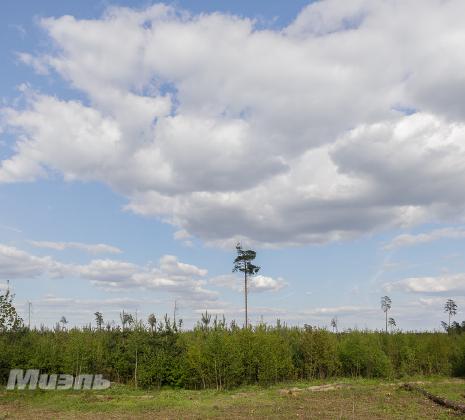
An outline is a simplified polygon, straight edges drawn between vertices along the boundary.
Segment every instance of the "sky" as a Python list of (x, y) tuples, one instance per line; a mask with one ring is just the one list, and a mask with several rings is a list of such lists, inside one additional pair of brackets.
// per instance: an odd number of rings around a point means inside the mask
[(20, 315), (28, 322), (28, 302), (32, 303), (31, 324), (52, 326), (63, 316), (76, 327), (94, 322), (94, 312), (101, 311), (106, 322), (118, 324), (120, 311), (137, 313), (139, 319), (173, 313), (191, 328), (205, 311), (243, 323), (243, 278), (232, 270), (236, 242), (257, 251), (258, 275), (250, 280), (249, 311), (250, 320), (327, 327), (337, 317), (339, 328), (384, 328), (380, 298), (386, 294), (392, 298), (391, 315), (402, 330), (440, 330), (445, 300), (452, 298), (458, 303), (457, 321), (462, 321), (465, 302), (465, 267), (463, 249), (465, 242), (465, 113), (462, 103), (465, 91), (464, 22), (465, 4), (462, 0), (445, 0), (201, 1), (33, 1), (19, 0), (0, 3), (0, 288), (13, 290)]

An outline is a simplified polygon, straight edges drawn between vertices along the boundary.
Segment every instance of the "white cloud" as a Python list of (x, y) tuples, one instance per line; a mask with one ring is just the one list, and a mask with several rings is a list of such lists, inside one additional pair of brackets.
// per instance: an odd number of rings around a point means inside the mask
[[(82, 325), (86, 326), (90, 323), (95, 326), (95, 311), (103, 312), (103, 318), (105, 323), (115, 324), (120, 324), (120, 314), (123, 310), (137, 316), (139, 320), (146, 322), (147, 316), (154, 307), (160, 310), (161, 303), (160, 300), (149, 298), (124, 297), (92, 299), (86, 298), (64, 297), (52, 295), (47, 295), (43, 297), (21, 302), (16, 302), (16, 307), (24, 320), (28, 320), (28, 302), (32, 302), (31, 311), (31, 323), (37, 327), (40, 325), (54, 326), (61, 316), (65, 316), (70, 323), (69, 326)], [(159, 311), (157, 315), (162, 315)]]
[(14, 247), (0, 244), (0, 279), (29, 278), (36, 278), (46, 275), (56, 278), (80, 278), (91, 281), (94, 285), (110, 289), (120, 290), (130, 288), (141, 288), (165, 291), (184, 297), (189, 300), (213, 300), (217, 298), (217, 293), (204, 287), (207, 281), (203, 279), (207, 274), (207, 270), (188, 264), (179, 261), (177, 257), (169, 255), (164, 256), (160, 259), (158, 267), (140, 266), (130, 262), (107, 259), (99, 259), (93, 260), (86, 264), (68, 264), (57, 261), (50, 257), (36, 257)]
[[(163, 303), (149, 297), (145, 298), (126, 297), (95, 299), (68, 297), (50, 295), (32, 300), (32, 322), (34, 326), (44, 323), (52, 327), (58, 320), (64, 314), (72, 325), (88, 325), (90, 321), (95, 325), (94, 314), (97, 310), (103, 312), (104, 320), (109, 321), (113, 320), (119, 323), (119, 314), (123, 310), (138, 314), (140, 320), (146, 321), (148, 314), (154, 312), (159, 319), (164, 315), (165, 309)], [(336, 316), (338, 321), (339, 330), (356, 327), (384, 329), (384, 314), (379, 307), (348, 305), (329, 307), (318, 307), (302, 310), (298, 308), (287, 309), (283, 307), (252, 305), (249, 308), (249, 319), (255, 324), (262, 320), (270, 324), (275, 324), (277, 318), (292, 325), (300, 325), (307, 324), (330, 328), (330, 319)], [(390, 313), (396, 320), (399, 327), (405, 330), (412, 329), (440, 329), (440, 322), (444, 317), (443, 308), (446, 297), (437, 296), (400, 303), (395, 301)], [(244, 310), (242, 306), (219, 300), (213, 301), (192, 301), (181, 299), (177, 301), (179, 308), (178, 317), (185, 321), (184, 325), (193, 326), (200, 318), (200, 314), (206, 312), (220, 317), (224, 314), (228, 322), (234, 319), (241, 325), (244, 318)], [(17, 302), (17, 307), (25, 320), (27, 318), (27, 302)], [(465, 303), (463, 298), (457, 297), (456, 301), (460, 309)], [(457, 320), (462, 320), (459, 310)]]
[(461, 228), (456, 229), (452, 228), (445, 228), (443, 229), (437, 229), (430, 232), (417, 234), (403, 234), (399, 235), (394, 238), (384, 247), (386, 250), (390, 250), (402, 247), (413, 246), (418, 244), (427, 243), (442, 239), (458, 239), (465, 238), (465, 230)]
[(259, 275), (255, 275), (250, 280), (250, 291), (252, 292), (273, 291), (277, 291), (281, 289), (286, 286), (286, 282), (281, 278), (274, 278), (267, 276)]
[(23, 232), (19, 229), (15, 227), (11, 226), (4, 225), (0, 225), (0, 229), (9, 231), (17, 233), (21, 233)]
[(177, 240), (183, 240), (188, 239), (192, 237), (187, 231), (183, 230), (179, 230), (174, 233), (174, 238)]
[(16, 278), (33, 278), (38, 277), (45, 273), (49, 274), (53, 277), (60, 277), (66, 269), (66, 265), (60, 263), (55, 261), (49, 257), (39, 257), (31, 255), (14, 247), (4, 245), (0, 243), (0, 279), (4, 280)]
[(413, 277), (394, 282), (386, 283), (385, 286), (386, 290), (400, 290), (413, 293), (442, 294), (452, 293), (459, 294), (465, 294), (465, 273), (459, 273), (457, 274), (448, 274), (432, 277)]
[[(213, 315), (224, 315), (228, 320), (235, 319), (240, 322), (243, 321), (245, 311), (243, 307), (234, 306), (234, 305), (223, 302), (223, 306), (220, 307), (217, 305), (212, 304), (208, 306), (194, 310), (194, 313), (199, 314), (203, 313), (206, 311)], [(248, 308), (248, 313), (249, 317), (254, 319), (254, 322), (258, 322), (263, 315), (270, 322), (274, 323), (277, 317), (290, 314), (288, 310), (274, 307), (274, 308), (263, 306), (253, 306)]]
[[(288, 285), (281, 277), (277, 278), (273, 278), (268, 276), (258, 275), (248, 277), (248, 291), (252, 293), (257, 293), (271, 291), (275, 292)], [(237, 276), (231, 274), (225, 275), (217, 276), (209, 280), (210, 284), (218, 286), (225, 287), (238, 291), (243, 291), (244, 289), (243, 280)]]
[[(383, 330), (385, 326), (384, 321), (384, 314), (380, 307), (349, 305), (341, 305), (343, 306), (325, 307), (318, 307), (298, 312), (287, 314), (293, 319), (299, 319), (303, 322), (313, 324), (330, 326), (330, 321), (332, 317), (337, 317), (338, 321), (339, 330), (357, 327)], [(399, 301), (393, 298), (393, 305), (388, 315), (396, 320), (397, 327), (405, 331), (435, 330), (443, 330), (440, 323), (444, 316), (443, 307), (445, 302), (446, 296), (442, 297), (437, 297), (407, 301), (403, 300)], [(465, 301), (460, 298), (456, 299), (459, 306), (463, 305)]]
[(206, 281), (202, 278), (207, 274), (207, 270), (199, 268), (193, 265), (181, 263), (176, 256), (166, 255), (160, 258), (159, 265), (155, 267), (142, 267), (131, 263), (112, 260), (93, 260), (89, 264), (76, 267), (76, 271), (82, 278), (91, 280), (93, 284), (103, 288), (120, 290), (126, 288), (130, 288), (139, 287), (147, 289), (155, 289), (167, 291), (191, 300), (217, 299), (217, 293), (205, 288)]
[(337, 316), (335, 315), (344, 316), (357, 316), (364, 315), (362, 316), (372, 315), (380, 311), (372, 307), (368, 307), (349, 305), (344, 306), (328, 307), (319, 307), (303, 311), (303, 315), (308, 316), (322, 317)]
[(183, 276), (187, 275), (200, 276), (204, 276), (209, 272), (205, 269), (201, 269), (195, 266), (179, 262), (177, 257), (172, 255), (164, 255), (160, 260), (160, 268), (162, 271), (172, 275), (178, 275)]
[(66, 249), (75, 249), (80, 250), (94, 254), (102, 253), (117, 254), (122, 253), (121, 249), (110, 245), (104, 244), (90, 244), (75, 242), (64, 242), (42, 241), (32, 241), (32, 240), (28, 242), (34, 246), (38, 248), (42, 248), (51, 249), (59, 251), (62, 251)]
[[(329, 0), (308, 5), (290, 26), (282, 30), (256, 29), (250, 20), (219, 13), (192, 15), (160, 4), (137, 11), (127, 8), (110, 8), (101, 19), (81, 20), (68, 16), (44, 19), (41, 24), (55, 47), (49, 55), (31, 56), (28, 52), (19, 57), (40, 72), (58, 73), (69, 85), (85, 94), (86, 104), (26, 91), (27, 108), (3, 108), (1, 128), (17, 133), (15, 153), (0, 164), (0, 182), (30, 181), (59, 173), (67, 180), (97, 180), (125, 195), (129, 201), (127, 208), (137, 213), (157, 217), (176, 226), (184, 237), (195, 235), (209, 243), (228, 245), (239, 239), (267, 246), (317, 243), (348, 238), (392, 226), (409, 226), (427, 221), (464, 219), (465, 194), (460, 187), (465, 180), (465, 114), (463, 109), (465, 57), (460, 53), (465, 37), (462, 19), (465, 9), (463, 0), (350, 1)], [(418, 110), (417, 114), (404, 116), (403, 109)]]
[(18, 53), (17, 56), (19, 60), (25, 64), (32, 66), (36, 72), (37, 73), (43, 75), (48, 75), (49, 73), (49, 69), (47, 65), (41, 59), (34, 56), (28, 53)]
[(139, 267), (132, 263), (107, 259), (103, 260), (99, 259), (100, 260), (93, 260), (89, 263), (85, 265), (75, 266), (75, 270), (77, 274), (86, 279), (87, 279), (99, 282), (124, 283), (130, 283), (131, 278), (139, 272)]
[(54, 295), (49, 295), (38, 299), (32, 300), (33, 308), (40, 308), (40, 312), (46, 311), (57, 312), (65, 310), (78, 311), (89, 314), (91, 318), (97, 310), (103, 312), (104, 318), (109, 319), (105, 315), (118, 314), (123, 310), (127, 310), (134, 311), (138, 310), (140, 315), (140, 309), (147, 305), (160, 305), (161, 301), (157, 299), (147, 298), (123, 297), (98, 299), (76, 298), (59, 297)]

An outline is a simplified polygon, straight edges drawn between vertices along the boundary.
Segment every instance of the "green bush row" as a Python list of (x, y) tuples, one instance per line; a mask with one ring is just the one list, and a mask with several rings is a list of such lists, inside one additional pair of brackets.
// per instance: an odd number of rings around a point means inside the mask
[(44, 373), (67, 373), (71, 374), (100, 373), (110, 380), (148, 388), (166, 386), (196, 389), (207, 388), (231, 388), (246, 384), (270, 384), (287, 380), (338, 377), (370, 377), (392, 378), (410, 375), (463, 375), (465, 371), (465, 335), (438, 333), (386, 333), (365, 331), (350, 331), (337, 334), (318, 328), (302, 328), (262, 325), (247, 329), (220, 325), (211, 328), (199, 327), (189, 331), (180, 331), (169, 326), (151, 331), (141, 328), (122, 331), (118, 329), (110, 330), (72, 329), (68, 331), (32, 330), (25, 329), (0, 333), (0, 382), (6, 383), (10, 368), (39, 369)]

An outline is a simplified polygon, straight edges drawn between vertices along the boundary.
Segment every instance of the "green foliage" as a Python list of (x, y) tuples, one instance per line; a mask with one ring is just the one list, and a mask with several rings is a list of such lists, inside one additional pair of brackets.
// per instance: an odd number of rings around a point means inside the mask
[(4, 294), (0, 294), (0, 332), (10, 331), (12, 330), (14, 331), (20, 329), (23, 325), (23, 321), (18, 315), (14, 306), (13, 305), (13, 301), (14, 295), (11, 294), (9, 290)]
[(348, 334), (340, 344), (339, 355), (344, 375), (370, 377), (389, 377), (392, 372), (392, 365), (391, 361), (383, 350), (382, 345), (382, 337), (377, 333), (359, 332), (355, 331)]
[(312, 329), (306, 328), (299, 336), (299, 354), (301, 355), (302, 365), (301, 376), (306, 379), (316, 378), (323, 379), (328, 377), (337, 375), (340, 371), (340, 361), (338, 355), (338, 343), (337, 336), (323, 329)]
[(445, 304), (444, 307), (444, 312), (448, 314), (448, 321), (449, 319), (447, 326), (449, 330), (451, 322), (451, 317), (456, 315), (457, 311), (457, 305), (454, 300), (450, 299), (448, 299)]
[(241, 244), (236, 245), (237, 256), (234, 261), (233, 272), (239, 271), (244, 273), (247, 275), (255, 275), (261, 268), (251, 263), (256, 257), (256, 252), (252, 250), (243, 250)]
[(124, 330), (118, 327), (107, 329), (100, 328), (40, 330), (23, 328), (3, 330), (0, 334), (0, 383), (6, 383), (10, 368), (38, 368), (44, 373), (69, 373), (75, 375), (87, 373), (100, 373), (114, 382), (145, 388), (180, 387), (191, 389), (229, 389), (244, 385), (268, 385), (283, 381), (345, 377), (388, 378), (417, 375), (463, 375), (465, 371), (465, 334), (423, 333), (407, 333), (397, 332), (390, 334), (366, 331), (348, 331), (337, 333), (307, 325), (303, 328), (282, 326), (278, 321), (275, 327), (263, 324), (248, 328), (239, 328), (233, 323), (228, 326), (224, 319), (210, 318), (208, 322), (201, 322), (192, 330), (182, 331), (167, 317), (157, 325), (144, 326), (140, 323), (127, 323)]

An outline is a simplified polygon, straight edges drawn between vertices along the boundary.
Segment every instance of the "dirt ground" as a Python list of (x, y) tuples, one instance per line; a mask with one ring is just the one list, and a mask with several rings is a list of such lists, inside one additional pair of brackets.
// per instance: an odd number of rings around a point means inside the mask
[[(312, 419), (425, 419), (465, 418), (465, 416), (439, 406), (417, 393), (407, 391), (401, 388), (399, 383), (368, 383), (355, 381), (351, 383), (318, 385), (310, 384), (285, 387), (259, 388), (245, 388), (234, 391), (188, 391), (182, 390), (138, 391), (121, 388), (98, 393), (90, 391), (83, 392), (71, 391), (3, 391), (0, 395), (0, 419), (180, 419), (201, 419), (210, 418), (233, 419), (248, 418), (281, 419), (297, 418)], [(436, 390), (447, 389), (448, 395), (456, 395), (458, 399), (465, 391), (465, 381), (435, 381), (434, 383), (424, 382), (422, 386), (429, 386)]]

